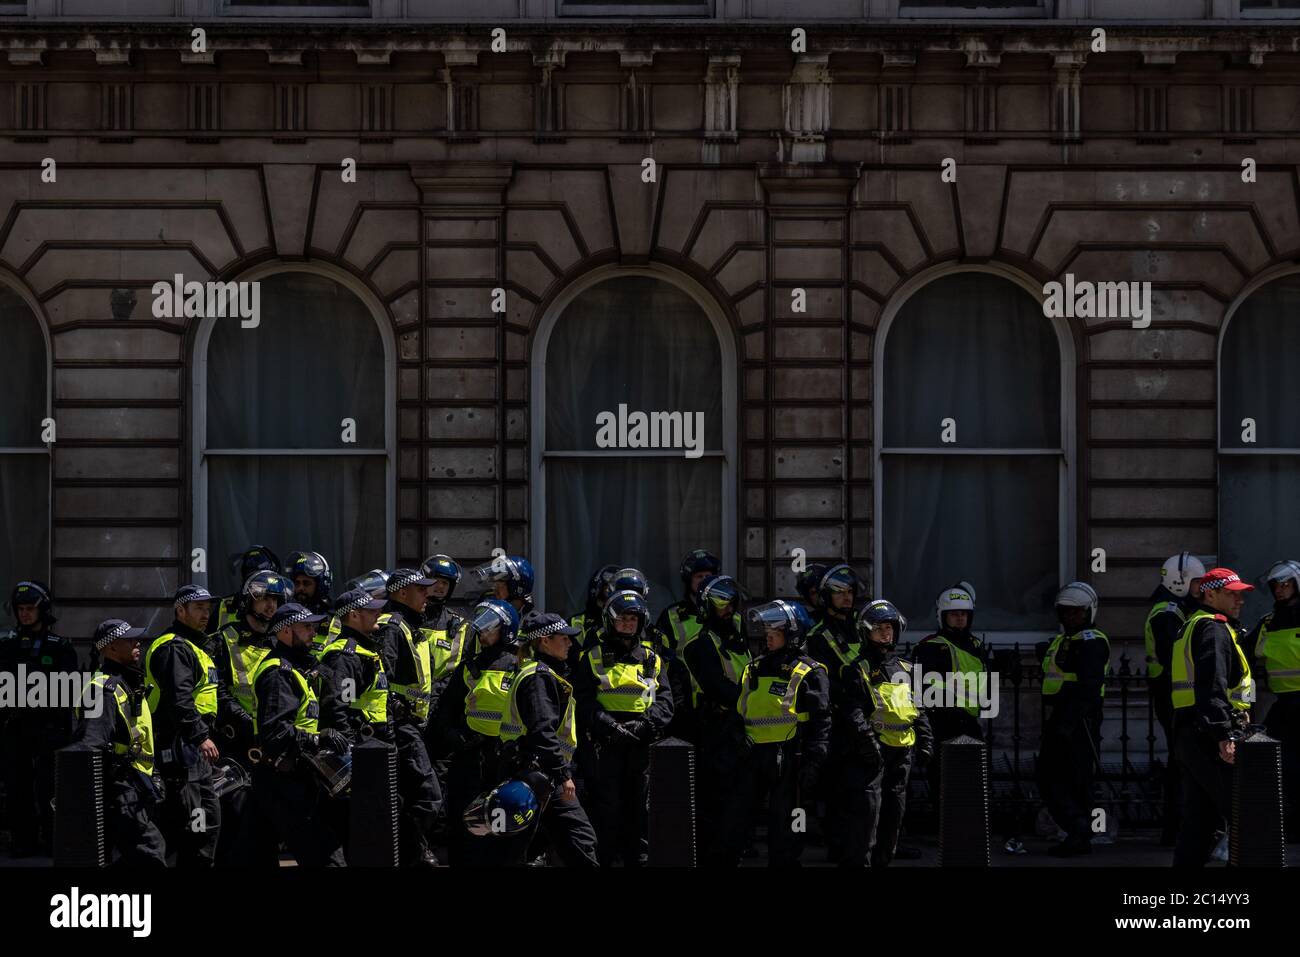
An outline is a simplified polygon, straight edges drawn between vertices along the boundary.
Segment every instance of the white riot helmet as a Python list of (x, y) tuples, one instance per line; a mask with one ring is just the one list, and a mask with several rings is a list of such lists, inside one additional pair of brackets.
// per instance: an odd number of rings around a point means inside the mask
[(1093, 587), (1083, 582), (1075, 581), (1066, 585), (1057, 593), (1054, 604), (1055, 608), (1068, 607), (1083, 608), (1087, 610), (1087, 615), (1085, 627), (1090, 627), (1094, 624), (1099, 602), (1099, 597)]
[(1293, 560), (1283, 560), (1273, 565), (1269, 570), (1266, 576), (1266, 581), (1270, 586), (1276, 582), (1290, 580), (1294, 582), (1297, 594), (1300, 594), (1300, 563)]
[(944, 613), (951, 611), (969, 611), (968, 628), (973, 624), (975, 608), (975, 598), (973, 589), (969, 588), (967, 583), (963, 582), (945, 589), (940, 593), (936, 601), (936, 610), (940, 631), (946, 627)]
[(1206, 571), (1202, 562), (1186, 550), (1168, 559), (1161, 567), (1161, 585), (1178, 598), (1185, 597), (1188, 593), (1192, 580), (1203, 577)]

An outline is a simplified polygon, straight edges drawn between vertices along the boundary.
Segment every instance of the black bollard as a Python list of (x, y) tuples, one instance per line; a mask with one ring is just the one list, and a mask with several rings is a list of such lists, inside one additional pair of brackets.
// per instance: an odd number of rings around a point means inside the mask
[(988, 752), (984, 743), (972, 737), (965, 735), (946, 741), (941, 745), (940, 846), (940, 865), (947, 867), (990, 867), (989, 809), (988, 788)]
[(353, 747), (352, 753), (347, 861), (349, 866), (398, 867), (398, 835), (397, 752), (392, 745), (369, 738)]
[(649, 780), (648, 865), (660, 867), (696, 867), (696, 795), (694, 746), (687, 742), (676, 738), (667, 738), (651, 746)]
[(1229, 862), (1231, 866), (1286, 867), (1286, 846), (1284, 836), (1281, 743), (1260, 730), (1237, 742), (1232, 777), (1232, 815), (1229, 846)]
[(73, 745), (58, 750), (55, 755), (55, 782), (53, 860), (56, 867), (104, 867), (109, 863), (105, 829), (105, 755), (101, 751)]

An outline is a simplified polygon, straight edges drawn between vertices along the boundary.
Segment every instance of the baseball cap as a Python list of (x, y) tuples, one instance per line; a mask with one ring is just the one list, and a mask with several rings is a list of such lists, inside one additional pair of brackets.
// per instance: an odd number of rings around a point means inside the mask
[(582, 633), (579, 629), (557, 614), (533, 611), (523, 618), (522, 627), (526, 641), (532, 641), (539, 638), (557, 634), (563, 634), (574, 638)]
[(361, 588), (354, 588), (343, 593), (335, 601), (333, 607), (334, 614), (340, 618), (351, 611), (360, 609), (379, 610), (386, 606), (383, 600), (373, 597), (371, 593)]
[(1255, 590), (1254, 586), (1242, 581), (1236, 572), (1224, 567), (1217, 567), (1206, 571), (1200, 586), (1201, 593), (1222, 588), (1231, 591), (1250, 591)]
[(427, 576), (420, 570), (408, 568), (399, 568), (392, 571), (386, 585), (387, 593), (392, 594), (406, 587), (413, 585), (433, 586), (435, 580)]
[(99, 624), (95, 630), (93, 638), (93, 643), (96, 650), (101, 651), (116, 640), (138, 638), (144, 634), (145, 629), (131, 626), (126, 620), (116, 619), (107, 619)]
[(174, 595), (173, 604), (178, 606), (193, 602), (214, 600), (214, 596), (205, 588), (199, 585), (189, 584), (180, 587)]
[(320, 614), (314, 614), (302, 605), (295, 603), (287, 603), (279, 608), (272, 617), (268, 626), (268, 633), (274, 633), (286, 626), (300, 622), (317, 623), (323, 620), (327, 616)]

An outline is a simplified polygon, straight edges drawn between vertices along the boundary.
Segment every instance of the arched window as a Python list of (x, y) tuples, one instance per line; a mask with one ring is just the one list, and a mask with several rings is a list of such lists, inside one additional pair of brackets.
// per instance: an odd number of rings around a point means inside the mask
[(294, 270), (261, 277), (259, 325), (244, 329), (239, 318), (207, 319), (198, 334), (195, 385), (197, 477), (195, 542), (209, 549), (209, 585), (228, 593), (237, 586), (228, 559), (253, 543), (269, 545), (283, 559), (291, 549), (314, 549), (328, 558), (337, 581), (389, 563), (393, 521), (389, 501), (392, 449), (391, 342), (375, 318), (382, 313), (378, 304), (365, 302), (347, 286), (320, 272)]
[[(723, 319), (708, 308), (704, 293), (646, 270), (591, 277), (561, 299), (538, 331), (533, 378), (534, 551), (541, 556), (545, 607), (566, 614), (583, 608), (587, 582), (597, 566), (621, 562), (641, 568), (651, 580), (653, 612), (680, 598), (678, 571), (683, 556), (696, 546), (710, 549), (734, 570), (734, 348)], [(688, 458), (683, 448), (601, 447), (598, 415), (629, 422), (634, 413), (645, 413), (650, 421), (645, 439), (670, 419), (653, 417), (653, 413), (678, 414), (684, 441), (688, 421), (701, 454)], [(703, 422), (702, 436), (695, 435), (695, 422)]]
[[(1249, 295), (1227, 320), (1221, 339), (1219, 361), (1219, 562), (1249, 579), (1263, 575), (1274, 562), (1286, 558), (1300, 558), (1300, 449), (1300, 385), (1289, 366), (1300, 347), (1300, 325), (1295, 318), (1300, 307), (1300, 274), (1273, 280)], [(1271, 596), (1263, 589), (1248, 595), (1242, 621), (1252, 622), (1271, 607)]]
[(0, 421), (0, 584), (6, 596), (15, 581), (33, 577), (50, 581), (50, 451), (42, 439), (42, 421), (50, 415), (49, 360), (45, 335), (36, 314), (23, 297), (0, 283), (0, 328), (3, 332), (4, 350), (3, 382)]
[(1071, 353), (1068, 336), (1044, 316), (1040, 303), (1016, 282), (986, 272), (963, 272), (932, 280), (913, 294), (881, 326), (877, 348), (878, 469), (876, 593), (892, 600), (920, 628), (934, 626), (934, 600), (940, 589), (963, 579), (973, 582), (978, 592), (977, 630), (996, 633), (1054, 629), (1053, 598), (1069, 567), (1069, 393), (1062, 373), (1063, 357)]

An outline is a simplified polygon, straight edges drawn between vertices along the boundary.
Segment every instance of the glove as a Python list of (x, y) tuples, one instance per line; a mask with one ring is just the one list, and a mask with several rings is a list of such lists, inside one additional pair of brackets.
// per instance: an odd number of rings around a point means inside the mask
[(623, 726), (631, 732), (637, 742), (641, 744), (648, 744), (655, 738), (655, 728), (647, 719), (634, 719)]
[(319, 735), (305, 732), (299, 732), (297, 742), (300, 751), (305, 754), (313, 754), (317, 752), (319, 748)]
[(917, 748), (914, 758), (914, 764), (915, 768), (918, 772), (924, 770), (930, 762), (933, 756), (932, 748), (928, 747)]
[(318, 736), (318, 743), (319, 749), (332, 751), (338, 754), (345, 754), (350, 748), (350, 741), (345, 735), (336, 729), (328, 728), (321, 731)]
[(799, 785), (801, 793), (806, 801), (807, 796), (815, 792), (821, 770), (820, 764), (816, 763), (806, 764), (800, 771), (799, 780)]
[(633, 721), (625, 723), (615, 723), (613, 727), (613, 739), (628, 744), (640, 743), (640, 738), (632, 727), (636, 722)]

